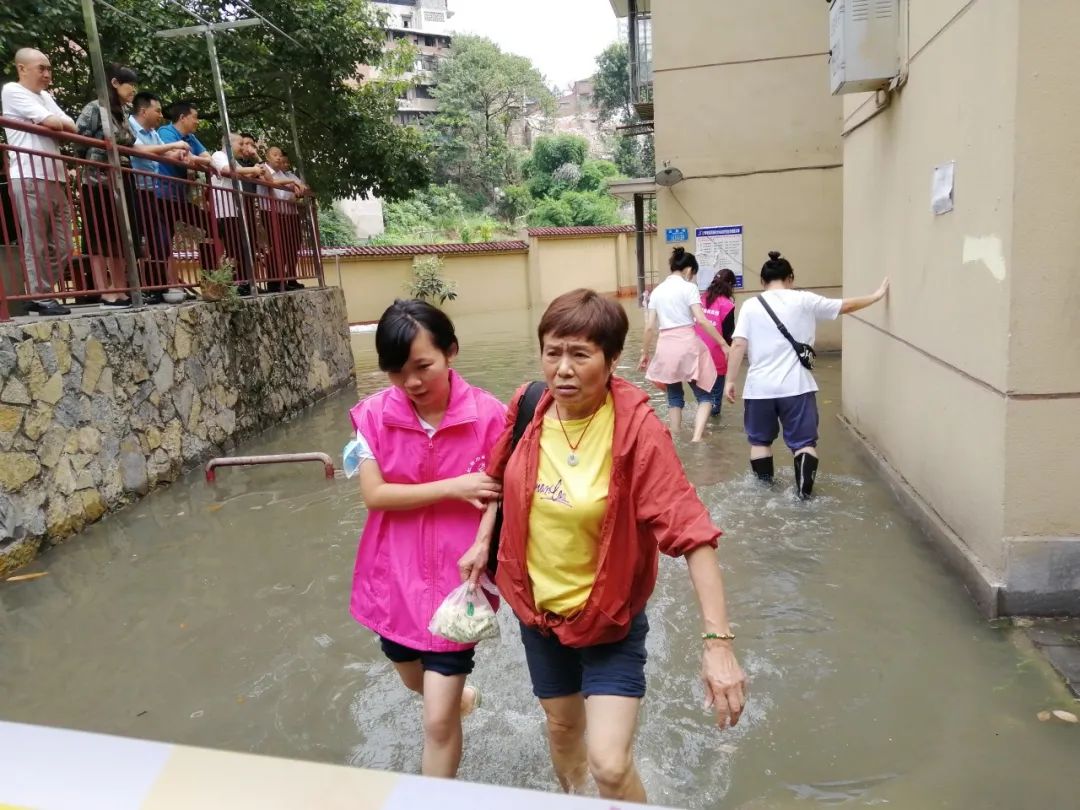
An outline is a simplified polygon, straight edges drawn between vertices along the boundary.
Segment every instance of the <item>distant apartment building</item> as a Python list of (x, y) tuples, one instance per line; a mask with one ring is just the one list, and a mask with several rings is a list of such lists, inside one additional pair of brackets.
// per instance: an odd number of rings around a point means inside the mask
[[(419, 125), (425, 117), (438, 112), (438, 104), (434, 94), (435, 72), (440, 61), (448, 56), (452, 40), (449, 30), (449, 22), (454, 13), (448, 9), (447, 0), (389, 0), (374, 3), (377, 9), (385, 13), (386, 48), (390, 49), (404, 39), (416, 49), (416, 59), (412, 70), (404, 75), (412, 85), (398, 98), (395, 122), (405, 125)], [(341, 211), (350, 219), (361, 239), (384, 233), (383, 202), (377, 196), (338, 201)], [(360, 82), (380, 79), (380, 71), (375, 67), (363, 65), (358, 68)]]
[(590, 115), (595, 118), (597, 112), (595, 102), (595, 83), (593, 78), (574, 81), (557, 100), (557, 115), (561, 117)]
[[(448, 56), (452, 40), (449, 31), (449, 22), (454, 13), (448, 9), (448, 0), (390, 0), (386, 2), (374, 2), (375, 6), (387, 15), (386, 24), (387, 48), (402, 40), (408, 41), (417, 51), (414, 68), (406, 77), (414, 83), (398, 100), (396, 120), (403, 124), (418, 124), (424, 117), (437, 112), (438, 106), (434, 95), (435, 73), (440, 61)], [(376, 78), (373, 70), (366, 78)]]

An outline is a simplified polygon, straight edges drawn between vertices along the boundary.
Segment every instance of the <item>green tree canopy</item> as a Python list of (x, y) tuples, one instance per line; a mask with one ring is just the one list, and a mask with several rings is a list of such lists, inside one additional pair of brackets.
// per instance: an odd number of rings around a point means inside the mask
[(320, 208), (318, 220), (321, 247), (349, 247), (360, 243), (354, 224), (335, 204)]
[(588, 153), (588, 143), (583, 136), (569, 134), (549, 136), (541, 136), (535, 141), (532, 153), (526, 164), (525, 171), (527, 176), (552, 175), (561, 167), (567, 164), (583, 165)]
[[(292, 152), (286, 91), (291, 82), (307, 179), (324, 200), (373, 193), (391, 199), (400, 198), (428, 181), (424, 142), (416, 130), (395, 126), (392, 121), (400, 86), (393, 82), (356, 82), (359, 65), (387, 65), (382, 49), (385, 38), (377, 12), (368, 0), (247, 0), (249, 5), (295, 39), (299, 45), (263, 26), (219, 34), (217, 46), (233, 130), (252, 130), (268, 143), (282, 144)], [(155, 31), (196, 24), (195, 20), (164, 0), (109, 0), (122, 15), (98, 2), (97, 19), (105, 61), (127, 65), (140, 73), (140, 87), (158, 94), (165, 103), (181, 99), (193, 100), (208, 123), (199, 135), (209, 149), (220, 142), (219, 117), (204, 37), (156, 38)], [(54, 92), (61, 106), (74, 114), (94, 96), (81, 6), (77, 0), (18, 0), (0, 4), (0, 51), (8, 60), (19, 47), (35, 47), (48, 54), (54, 66)], [(183, 4), (205, 19), (216, 20), (252, 16), (239, 5), (213, 0), (182, 0)], [(9, 61), (6, 73), (15, 72)]]
[[(600, 125), (613, 130), (618, 126), (640, 123), (634, 109), (630, 80), (628, 49), (625, 43), (619, 42), (609, 46), (597, 58), (597, 73), (594, 78), (595, 94)], [(631, 177), (651, 177), (655, 171), (654, 141), (652, 134), (625, 136), (616, 133), (613, 159), (622, 174)]]
[(588, 158), (588, 142), (580, 136), (565, 134), (537, 138), (531, 155), (524, 165), (524, 172), (527, 179), (526, 187), (537, 203), (527, 215), (529, 226), (612, 225), (620, 222), (619, 203), (605, 191), (605, 180), (619, 175), (618, 167), (610, 161)]
[(436, 182), (455, 184), (466, 195), (480, 195), (488, 205), (497, 200), (496, 188), (514, 182), (517, 163), (509, 144), (510, 127), (526, 116), (528, 105), (536, 103), (546, 113), (553, 111), (554, 101), (539, 72), (527, 58), (504, 52), (488, 38), (467, 35), (454, 38), (450, 56), (440, 64), (436, 74), (437, 85), (435, 93), (441, 107), (428, 130), (434, 153), (434, 169)]
[(599, 123), (603, 125), (612, 122), (623, 123), (632, 119), (634, 115), (630, 82), (628, 47), (624, 42), (617, 42), (607, 47), (597, 58), (597, 72), (594, 78), (594, 97), (597, 105)]

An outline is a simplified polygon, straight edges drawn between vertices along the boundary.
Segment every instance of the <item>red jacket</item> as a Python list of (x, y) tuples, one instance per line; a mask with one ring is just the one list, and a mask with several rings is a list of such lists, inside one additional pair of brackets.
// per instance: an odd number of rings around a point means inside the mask
[(525, 625), (553, 633), (565, 646), (582, 647), (618, 641), (627, 636), (632, 618), (644, 608), (656, 585), (659, 551), (676, 558), (706, 544), (715, 547), (721, 532), (712, 524), (708, 512), (686, 477), (669, 433), (655, 414), (644, 391), (616, 376), (610, 381), (615, 413), (612, 467), (607, 508), (601, 528), (596, 580), (583, 610), (569, 618), (537, 612), (528, 573), (526, 552), (529, 512), (537, 481), (540, 437), (543, 415), (553, 401), (550, 392), (545, 392), (515, 454), (507, 459), (521, 388), (515, 395), (507, 415), (507, 426), (492, 451), (488, 474), (503, 481), (503, 519), (496, 583), (504, 600)]

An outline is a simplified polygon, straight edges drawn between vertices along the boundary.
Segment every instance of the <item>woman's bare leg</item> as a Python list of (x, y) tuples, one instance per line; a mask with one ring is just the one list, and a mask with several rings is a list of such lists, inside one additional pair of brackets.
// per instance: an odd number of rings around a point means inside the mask
[(540, 700), (546, 716), (550, 755), (558, 782), (565, 793), (580, 792), (588, 778), (588, 766), (585, 742), (586, 712), (583, 696), (579, 693), (571, 696)]
[(585, 708), (588, 728), (587, 752), (589, 767), (603, 798), (643, 803), (648, 800), (635, 765), (633, 751), (640, 703), (640, 699), (611, 696), (594, 696), (587, 699)]
[(709, 420), (712, 409), (712, 401), (698, 402), (695, 416), (694, 431), (692, 441), (696, 443), (702, 441), (704, 432)]

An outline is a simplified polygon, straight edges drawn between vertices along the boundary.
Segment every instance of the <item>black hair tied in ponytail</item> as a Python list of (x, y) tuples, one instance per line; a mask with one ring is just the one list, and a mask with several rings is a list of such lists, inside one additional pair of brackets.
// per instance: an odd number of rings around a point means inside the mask
[(782, 257), (780, 251), (769, 251), (769, 260), (764, 263), (761, 272), (761, 279), (763, 286), (776, 281), (784, 281), (790, 278), (794, 278), (794, 269), (788, 260)]
[(693, 253), (689, 253), (682, 247), (677, 247), (673, 249), (669, 262), (670, 272), (681, 272), (690, 268), (695, 275), (698, 271), (698, 263)]

